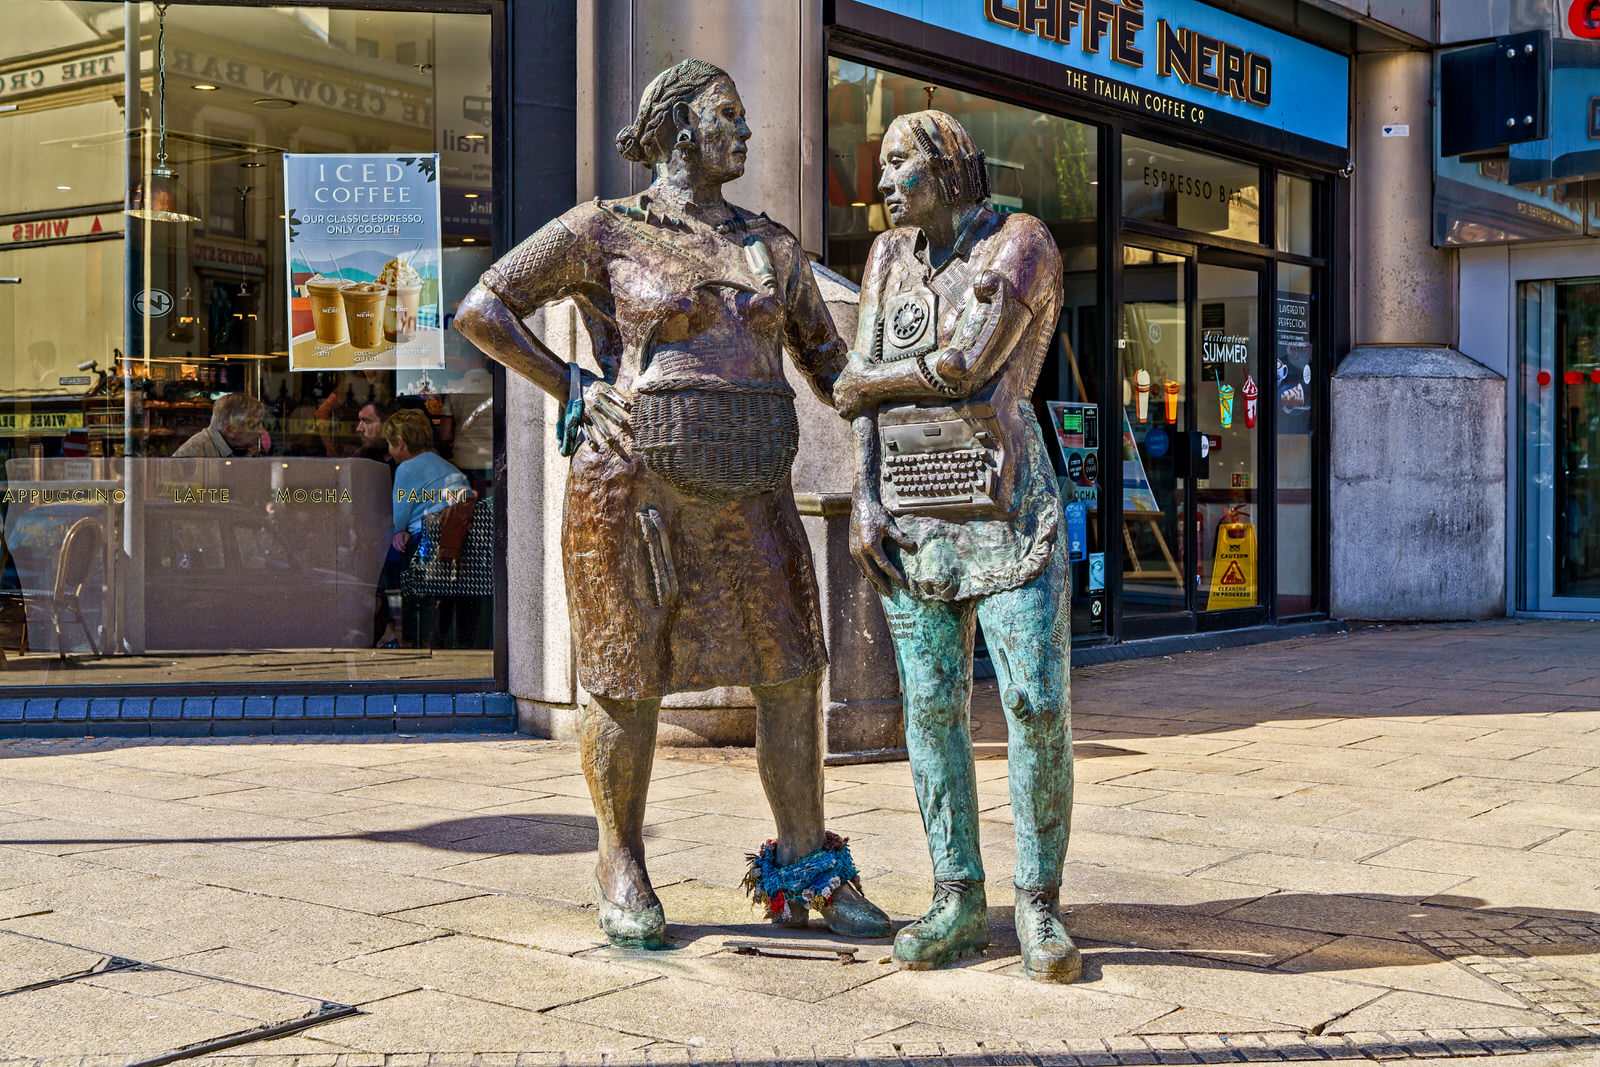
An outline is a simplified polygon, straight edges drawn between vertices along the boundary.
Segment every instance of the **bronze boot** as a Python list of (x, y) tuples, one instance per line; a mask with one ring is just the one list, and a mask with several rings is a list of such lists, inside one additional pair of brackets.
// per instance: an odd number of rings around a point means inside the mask
[(1080, 977), (1082, 972), (1082, 955), (1067, 934), (1060, 918), (1058, 905), (1059, 889), (1031, 890), (1017, 888), (1015, 892), (1014, 921), (1021, 948), (1024, 971), (1028, 977), (1038, 981), (1071, 982)]
[(664, 910), (659, 902), (642, 909), (628, 909), (609, 901), (597, 877), (595, 887), (599, 911), (597, 923), (613, 944), (624, 948), (659, 949), (664, 947), (665, 937)]
[(989, 944), (986, 893), (982, 882), (974, 880), (942, 880), (937, 882), (931, 907), (924, 916), (901, 929), (895, 938), (892, 955), (897, 967), (908, 970), (922, 970), (940, 967), (966, 956), (982, 952)]
[(850, 884), (845, 884), (835, 892), (830, 903), (819, 906), (818, 910), (830, 931), (841, 936), (856, 938), (887, 938), (893, 932), (889, 916)]

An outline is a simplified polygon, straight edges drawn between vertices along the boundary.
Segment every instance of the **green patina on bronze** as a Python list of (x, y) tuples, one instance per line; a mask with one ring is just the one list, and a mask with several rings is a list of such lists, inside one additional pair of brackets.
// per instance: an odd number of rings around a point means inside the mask
[(1058, 895), (1070, 828), (1073, 783), (1069, 706), (1069, 591), (1056, 482), (1030, 399), (1055, 327), (1062, 285), (1060, 254), (1044, 225), (1030, 216), (989, 210), (985, 160), (957, 121), (940, 111), (897, 117), (884, 136), (880, 190), (896, 227), (876, 238), (864, 273), (857, 342), (834, 388), (835, 405), (852, 423), (858, 459), (851, 528), (851, 552), (880, 594), (895, 644), (912, 773), (936, 877), (931, 910), (895, 938), (894, 959), (910, 970), (940, 966), (988, 945), (987, 917), (969, 711), (975, 626), (981, 624), (997, 674), (1008, 727), (1009, 784), (1016, 833), (1015, 912), (1025, 971), (1040, 980), (1071, 981), (1081, 973), (1081, 958), (1060, 924)]

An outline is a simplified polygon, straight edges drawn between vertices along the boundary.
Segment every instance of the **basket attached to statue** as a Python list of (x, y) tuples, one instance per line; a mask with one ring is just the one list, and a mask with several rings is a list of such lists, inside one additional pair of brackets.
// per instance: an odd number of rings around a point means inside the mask
[(725, 503), (777, 490), (785, 483), (798, 448), (799, 431), (792, 390), (783, 382), (740, 384), (700, 379), (689, 382), (668, 380), (641, 385), (633, 396), (631, 420), (633, 438), (648, 467), (681, 494), (715, 503)]

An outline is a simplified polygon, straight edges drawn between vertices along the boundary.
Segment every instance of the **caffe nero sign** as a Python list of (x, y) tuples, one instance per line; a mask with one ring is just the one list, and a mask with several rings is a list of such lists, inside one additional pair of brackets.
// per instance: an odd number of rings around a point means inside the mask
[(1054, 66), (1049, 81), (1061, 89), (1185, 125), (1208, 128), (1239, 119), (1339, 149), (1348, 146), (1348, 62), (1346, 57), (1194, 0), (854, 0), (860, 4), (1046, 60)]

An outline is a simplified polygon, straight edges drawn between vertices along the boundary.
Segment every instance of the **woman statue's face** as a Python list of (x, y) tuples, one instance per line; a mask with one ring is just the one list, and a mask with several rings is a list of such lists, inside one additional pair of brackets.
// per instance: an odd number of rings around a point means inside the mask
[(894, 225), (925, 227), (941, 213), (948, 211), (939, 196), (932, 162), (923, 154), (904, 122), (894, 122), (887, 132), (880, 153), (881, 176), (877, 187), (884, 200), (885, 207)]
[(720, 184), (736, 179), (744, 174), (747, 154), (746, 142), (751, 138), (751, 131), (746, 121), (744, 107), (735, 86), (728, 78), (717, 78), (700, 90), (688, 105), (692, 114), (700, 175), (703, 180)]

